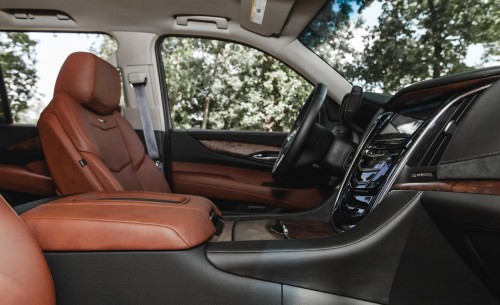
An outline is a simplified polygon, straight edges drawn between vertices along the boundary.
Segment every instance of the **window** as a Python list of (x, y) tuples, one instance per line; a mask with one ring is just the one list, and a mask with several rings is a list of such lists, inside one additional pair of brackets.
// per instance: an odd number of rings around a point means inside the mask
[(160, 46), (168, 94), (171, 117), (174, 128), (185, 128), (231, 130), (288, 131), (311, 90), (312, 86), (294, 71), (272, 57), (260, 51), (235, 43), (209, 39), (168, 37), (163, 40)]
[(376, 92), (393, 93), (410, 84), (428, 79), (489, 66), (500, 65), (500, 51), (499, 2), (491, 0), (479, 1), (411, 1), (396, 0), (392, 1), (328, 0), (323, 8), (305, 29), (298, 38), (301, 42), (338, 71), (349, 81), (366, 89)]
[(4, 83), (3, 80), (3, 74), (1, 64), (0, 66), (0, 123), (9, 123), (11, 120), (9, 113), (9, 107), (7, 99), (7, 96)]
[[(2, 68), (7, 95), (10, 105), (10, 110), (14, 123), (29, 124), (35, 124), (41, 112), (50, 101), (52, 97), (56, 78), (62, 64), (68, 55), (77, 51), (88, 51), (107, 59), (117, 48), (113, 39), (107, 35), (103, 34), (57, 33), (27, 32), (0, 32), (0, 64)], [(7, 100), (1, 99), (3, 113), (0, 112), (0, 121), (5, 115), (5, 108)]]

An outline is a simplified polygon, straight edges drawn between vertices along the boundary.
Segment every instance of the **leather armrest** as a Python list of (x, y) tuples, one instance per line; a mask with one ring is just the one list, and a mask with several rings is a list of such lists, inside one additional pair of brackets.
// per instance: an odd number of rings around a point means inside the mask
[(26, 166), (20, 166), (0, 164), (0, 189), (44, 196), (54, 196), (56, 193), (54, 184), (51, 177), (46, 173), (40, 172), (42, 173), (37, 172), (34, 168), (29, 165), (38, 165), (36, 161)]
[(32, 232), (43, 251), (95, 251), (180, 250), (193, 248), (208, 240), (216, 231), (212, 219), (221, 215), (217, 208), (207, 199), (202, 197), (183, 195), (143, 192), (97, 192), (64, 197), (37, 207), (22, 214), (21, 218)]

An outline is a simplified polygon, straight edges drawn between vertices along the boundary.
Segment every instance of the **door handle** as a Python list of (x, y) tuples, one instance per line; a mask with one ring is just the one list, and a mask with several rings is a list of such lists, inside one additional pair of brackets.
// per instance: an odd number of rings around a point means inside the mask
[(256, 153), (250, 156), (250, 159), (266, 162), (273, 163), (277, 160), (278, 156), (278, 153), (276, 152), (258, 152), (260, 153)]

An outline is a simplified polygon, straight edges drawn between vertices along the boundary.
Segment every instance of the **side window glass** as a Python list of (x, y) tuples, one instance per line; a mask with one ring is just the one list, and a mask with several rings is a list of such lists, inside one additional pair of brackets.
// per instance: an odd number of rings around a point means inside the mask
[(3, 78), (3, 74), (1, 64), (0, 66), (0, 123), (11, 123), (12, 119), (11, 119), (8, 101), (7, 95)]
[[(115, 42), (109, 35), (101, 34), (65, 33), (30, 32), (0, 32), (0, 64), (2, 68), (7, 98), (9, 102), (13, 123), (28, 124), (36, 124), (40, 114), (52, 98), (56, 78), (62, 64), (68, 55), (74, 52), (81, 51), (91, 52), (106, 59), (118, 48)], [(0, 123), (5, 114), (4, 107), (0, 107), (0, 112)], [(7, 101), (2, 98), (2, 106), (6, 105)]]
[(163, 40), (160, 51), (164, 69), (171, 117), (174, 128), (199, 129), (274, 131), (288, 131), (312, 88), (310, 84), (294, 71), (271, 56), (255, 49), (231, 42), (208, 39), (180, 37), (168, 37)]

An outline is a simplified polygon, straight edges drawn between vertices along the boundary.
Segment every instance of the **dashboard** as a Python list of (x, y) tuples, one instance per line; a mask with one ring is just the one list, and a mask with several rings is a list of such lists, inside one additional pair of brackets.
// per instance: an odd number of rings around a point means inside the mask
[[(416, 304), (430, 304), (441, 294), (444, 303), (457, 296), (452, 304), (473, 304), (488, 293), (475, 288), (474, 283), (464, 284), (468, 273), (477, 281), (476, 275), (493, 292), (498, 294), (498, 262), (500, 238), (499, 179), (500, 146), (497, 135), (500, 91), (500, 67), (418, 84), (404, 89), (381, 107), (361, 136), (341, 183), (323, 205), (307, 212), (267, 215), (263, 218), (230, 218), (237, 222), (231, 231), (238, 237), (231, 242), (211, 242), (205, 250), (208, 260), (221, 270), (242, 276), (330, 293), (354, 296), (379, 304), (402, 303), (411, 299)], [(496, 162), (491, 171), (495, 176), (490, 181), (456, 171), (454, 176), (443, 176), (443, 165), (448, 166), (450, 161), (463, 163), (457, 151), (474, 157), (471, 162)], [(283, 228), (284, 238), (243, 239), (239, 228), (243, 221), (248, 231), (268, 232), (265, 226), (270, 221), (273, 229)], [(488, 142), (475, 135), (477, 131), (487, 135)], [(331, 234), (323, 234), (323, 228), (330, 229)], [(394, 299), (395, 291), (400, 295), (400, 299)], [(480, 153), (488, 153), (487, 161)], [(482, 172), (474, 167), (471, 172)], [(469, 144), (477, 138), (476, 145)]]
[(372, 211), (396, 183), (427, 182), (437, 180), (436, 168), (450, 139), (471, 106), (482, 92), (498, 79), (480, 71), (421, 83), (404, 89), (391, 99), (386, 107), (375, 115), (361, 141), (337, 193), (332, 214), (332, 222), (336, 232), (344, 232), (354, 227)]

